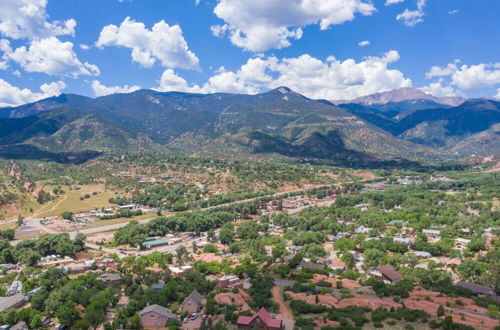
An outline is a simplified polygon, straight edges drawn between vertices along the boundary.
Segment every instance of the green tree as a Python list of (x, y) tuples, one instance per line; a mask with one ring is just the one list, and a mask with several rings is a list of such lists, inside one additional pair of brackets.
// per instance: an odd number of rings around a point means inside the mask
[(43, 324), (42, 322), (42, 318), (41, 313), (36, 313), (31, 320), (30, 324), (29, 322), (29, 327), (32, 329), (36, 329), (41, 328)]
[(66, 211), (62, 213), (61, 212), (61, 217), (64, 219), (69, 220), (73, 220), (73, 214), (74, 216), (73, 212)]
[(343, 251), (353, 250), (355, 250), (354, 249), (356, 245), (354, 241), (354, 240), (347, 238), (341, 238), (333, 244), (335, 250), (345, 252)]
[(259, 234), (260, 226), (257, 222), (253, 221), (249, 221), (242, 223), (236, 228), (236, 230), (237, 236), (243, 239), (254, 239), (258, 238)]
[(234, 242), (235, 234), (234, 226), (230, 223), (226, 223), (221, 227), (219, 235), (219, 240), (224, 244), (230, 244)]
[(77, 309), (75, 307), (75, 303), (71, 301), (68, 301), (58, 308), (56, 312), (56, 315), (60, 322), (60, 323), (70, 327), (78, 320), (80, 319), (79, 313)]
[(439, 317), (444, 316), (445, 312), (444, 307), (441, 305), (439, 305), (437, 312), (437, 316)]

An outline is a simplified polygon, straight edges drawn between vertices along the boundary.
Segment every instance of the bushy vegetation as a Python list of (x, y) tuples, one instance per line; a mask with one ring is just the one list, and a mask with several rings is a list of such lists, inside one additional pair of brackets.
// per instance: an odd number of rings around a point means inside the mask
[(4, 239), (0, 240), (0, 263), (14, 263), (21, 262), (26, 265), (35, 265), (42, 257), (50, 255), (72, 256), (76, 253), (84, 250), (84, 242), (85, 236), (81, 234), (77, 234), (76, 238), (72, 241), (69, 237), (69, 234), (58, 234), (56, 235), (44, 235), (37, 239), (20, 241), (16, 246), (11, 246), (9, 242)]

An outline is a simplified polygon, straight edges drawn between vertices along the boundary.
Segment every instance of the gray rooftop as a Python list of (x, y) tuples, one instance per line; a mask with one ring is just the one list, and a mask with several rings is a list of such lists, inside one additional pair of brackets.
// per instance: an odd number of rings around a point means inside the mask
[(21, 294), (17, 294), (7, 297), (0, 297), (0, 312), (2, 312), (10, 308), (16, 307), (17, 305), (21, 304), (24, 300), (24, 296)]
[(196, 290), (195, 290), (183, 301), (188, 301), (186, 300), (190, 299), (196, 303), (200, 305), (201, 303), (202, 305), (202, 297), (200, 293)]
[(171, 310), (159, 305), (155, 304), (154, 304), (144, 308), (140, 313), (141, 316), (146, 313), (150, 312), (154, 312), (167, 317), (168, 318), (172, 319), (176, 319), (177, 317)]

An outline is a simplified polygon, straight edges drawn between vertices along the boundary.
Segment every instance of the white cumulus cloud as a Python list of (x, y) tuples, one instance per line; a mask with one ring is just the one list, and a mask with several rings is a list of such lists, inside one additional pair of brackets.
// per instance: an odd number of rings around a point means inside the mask
[(174, 91), (189, 92), (196, 93), (203, 92), (199, 86), (195, 85), (190, 86), (187, 81), (176, 73), (171, 69), (166, 69), (161, 76), (158, 82), (159, 86), (153, 89), (163, 92)]
[(391, 5), (400, 3), (406, 1), (404, 0), (386, 0), (385, 5), (385, 6), (389, 6)]
[(0, 34), (13, 39), (30, 39), (43, 38), (61, 35), (74, 35), (74, 31), (76, 24), (75, 19), (69, 19), (65, 21), (54, 21), (50, 22), (46, 10), (47, 0), (0, 0)]
[(418, 0), (417, 3), (417, 8), (414, 10), (405, 9), (403, 13), (399, 14), (396, 18), (398, 21), (402, 21), (405, 25), (412, 27), (419, 23), (424, 22), (423, 18), (425, 14), (424, 9), (427, 0)]
[(401, 87), (408, 87), (412, 84), (410, 79), (405, 77), (400, 71), (387, 68), (392, 63), (399, 60), (399, 55), (397, 51), (390, 51), (379, 57), (368, 57), (358, 62), (352, 59), (348, 59), (343, 61), (330, 57), (323, 61), (306, 54), (298, 57), (278, 59), (275, 55), (265, 58), (256, 57), (250, 59), (237, 70), (231, 71), (221, 68), (201, 86), (197, 85), (191, 85), (172, 71), (166, 71), (162, 76), (158, 90), (176, 90), (207, 93), (220, 92), (243, 93), (255, 94), (271, 88), (282, 86), (287, 86), (294, 90), (311, 98), (338, 99), (350, 99), (372, 93), (379, 92)]
[(71, 76), (76, 77), (80, 75), (93, 75), (95, 76), (100, 74), (99, 68), (92, 64), (86, 62), (82, 63), (78, 58), (73, 49), (73, 44), (70, 42), (63, 42), (53, 36), (45, 39), (33, 40), (28, 47), (22, 46), (14, 50), (10, 47), (10, 43), (6, 39), (0, 40), (0, 48), (4, 53), (3, 58), (6, 60), (11, 60), (18, 63), (26, 72), (38, 72), (50, 75)]
[(328, 29), (331, 25), (340, 24), (355, 19), (355, 14), (370, 15), (376, 10), (370, 1), (357, 0), (258, 0), (254, 1), (242, 0), (220, 0), (214, 9), (214, 13), (226, 23), (212, 28), (214, 35), (220, 36), (227, 32), (232, 43), (241, 48), (255, 52), (268, 50), (273, 48), (278, 49), (290, 46), (290, 39), (301, 39), (303, 31), (301, 27), (313, 24), (319, 24), (321, 30)]
[(91, 87), (93, 91), (95, 96), (98, 97), (112, 94), (117, 93), (130, 93), (138, 90), (142, 88), (141, 87), (137, 85), (133, 85), (131, 86), (127, 85), (121, 86), (107, 86), (103, 85), (100, 81), (96, 80), (95, 80), (91, 82)]
[(437, 82), (432, 83), (424, 88), (430, 91), (432, 89), (438, 91), (434, 94), (439, 96), (439, 91), (447, 92), (451, 95), (466, 95), (471, 92), (479, 92), (482, 94), (490, 92), (492, 88), (498, 88), (500, 85), (500, 62), (494, 63), (482, 63), (470, 65), (463, 64), (458, 59), (444, 66), (432, 66), (426, 75), (427, 79), (438, 78)]
[(165, 67), (173, 68), (194, 69), (199, 70), (199, 60), (195, 54), (189, 49), (181, 28), (177, 25), (170, 26), (163, 20), (155, 24), (149, 31), (142, 22), (137, 22), (127, 17), (119, 26), (113, 25), (108, 25), (103, 28), (95, 45), (99, 47), (110, 46), (120, 46), (130, 48), (132, 51), (131, 55), (133, 61), (138, 63), (145, 68), (151, 68), (157, 60)]
[(448, 83), (457, 87), (463, 91), (467, 91), (494, 86), (500, 84), (500, 62), (494, 63), (481, 63), (473, 65), (460, 64), (460, 60), (456, 60), (452, 63), (450, 63), (443, 67), (433, 66), (426, 75), (427, 78), (440, 77), (448, 77)]
[(461, 96), (462, 94), (453, 87), (446, 83), (445, 82), (443, 78), (439, 78), (438, 81), (429, 84), (429, 85), (419, 88), (423, 91), (428, 94), (430, 94), (438, 97), (449, 96)]
[(12, 85), (8, 82), (0, 78), (0, 107), (14, 106), (37, 101), (37, 100), (53, 96), (59, 95), (64, 88), (66, 88), (66, 84), (62, 81), (60, 81), (42, 84), (40, 87), (40, 92), (34, 92), (31, 90), (26, 88), (22, 89)]
[(370, 45), (370, 41), (366, 40), (362, 41), (361, 40), (358, 44), (358, 46), (363, 47)]

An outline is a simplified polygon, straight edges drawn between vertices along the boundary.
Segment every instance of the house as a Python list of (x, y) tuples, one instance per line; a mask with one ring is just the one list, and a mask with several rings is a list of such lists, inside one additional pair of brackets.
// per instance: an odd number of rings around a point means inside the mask
[(263, 306), (259, 311), (252, 316), (238, 316), (237, 322), (238, 328), (243, 329), (251, 328), (264, 329), (283, 329), (283, 323), (281, 320), (273, 319)]
[(5, 310), (18, 307), (24, 304), (25, 300), (23, 295), (21, 294), (15, 294), (15, 295), (7, 297), (0, 297), (0, 313), (5, 311)]
[(11, 270), (16, 269), (17, 266), (15, 264), (11, 264), (7, 263), (8, 264), (0, 264), (0, 269), (3, 273), (4, 272)]
[(45, 315), (43, 316), (42, 316), (41, 320), (44, 327), (48, 327), (51, 324), (52, 320), (50, 316), (46, 315)]
[(343, 261), (336, 259), (338, 260), (334, 260), (329, 267), (332, 270), (345, 270), (346, 265), (345, 264)]
[(164, 269), (161, 268), (158, 263), (154, 263), (152, 267), (145, 267), (145, 271), (146, 270), (157, 273), (164, 272)]
[(217, 279), (217, 282), (216, 289), (233, 288), (243, 288), (243, 282), (238, 276), (232, 275), (225, 275), (227, 276), (222, 276)]
[(394, 284), (399, 281), (403, 277), (400, 273), (396, 271), (392, 265), (387, 264), (385, 265), (381, 265), (377, 267), (371, 268), (368, 272), (369, 275), (373, 277), (377, 278), (383, 281), (384, 283), (389, 284)]
[(126, 205), (118, 206), (119, 210), (132, 210), (136, 209), (137, 205), (135, 204), (130, 204)]
[(196, 290), (194, 290), (183, 302), (181, 306), (181, 310), (184, 312), (192, 313), (199, 312), (203, 308), (202, 297), (200, 293)]
[(369, 232), (373, 229), (364, 226), (362, 225), (360, 226), (355, 229), (355, 233), (360, 234), (366, 234), (371, 233)]
[(356, 208), (361, 210), (362, 211), (367, 211), (370, 205), (370, 203), (360, 203), (362, 204), (358, 204), (354, 206)]
[(300, 250), (301, 248), (302, 250), (302, 246), (298, 246), (292, 245), (286, 248), (289, 252), (293, 254), (297, 254)]
[(110, 258), (103, 258), (97, 262), (97, 265), (100, 267), (105, 267), (110, 270), (114, 270), (116, 271), (118, 269), (119, 263), (114, 260), (116, 259)]
[(96, 278), (98, 280), (109, 283), (119, 283), (121, 282), (121, 278), (120, 274), (116, 273), (105, 273)]
[(440, 237), (441, 232), (439, 231), (441, 230), (427, 229), (423, 229), (422, 231), (423, 235), (424, 233), (427, 237), (436, 238)]
[(165, 287), (165, 283), (161, 282), (162, 283), (156, 283), (151, 285), (151, 290), (156, 292), (160, 292)]
[(455, 248), (459, 249), (463, 249), (467, 247), (471, 240), (463, 238), (457, 238), (454, 240), (455, 244)]
[(158, 328), (165, 327), (169, 320), (174, 319), (178, 319), (177, 315), (174, 314), (171, 310), (159, 305), (155, 304), (146, 307), (139, 313), (140, 321), (143, 328)]
[(298, 264), (297, 269), (303, 269), (320, 270), (325, 269), (325, 266), (326, 265), (303, 261)]
[(475, 295), (480, 296), (490, 296), (495, 295), (495, 293), (494, 289), (480, 285), (477, 284), (464, 281), (460, 281), (454, 284), (456, 286), (468, 289)]
[(40, 287), (38, 287), (26, 293), (27, 298), (29, 299), (29, 297), (31, 297), (35, 295), (37, 293), (42, 289), (41, 285)]
[(408, 225), (408, 221), (405, 221), (398, 219), (394, 220), (393, 220), (388, 223), (388, 226), (395, 226), (399, 224), (400, 224), (404, 227)]
[(179, 276), (183, 275), (185, 271), (188, 271), (192, 269), (192, 266), (186, 265), (184, 266), (177, 267), (175, 266), (169, 266), (169, 269), (174, 276)]
[(21, 293), (22, 291), (23, 286), (21, 282), (17, 280), (14, 280), (7, 290), (7, 295), (12, 296), (12, 295)]
[(145, 249), (150, 249), (162, 246), (168, 245), (170, 243), (166, 240), (162, 239), (156, 239), (152, 238), (154, 239), (145, 239), (147, 240), (143, 242), (142, 245)]
[(364, 257), (359, 253), (353, 250), (349, 250), (348, 252), (350, 253), (355, 260), (355, 261), (359, 262), (363, 262), (364, 261)]
[(418, 259), (427, 259), (432, 257), (432, 256), (429, 252), (423, 251), (415, 251), (413, 252), (406, 252), (405, 255), (408, 256), (414, 256)]
[(411, 244), (411, 240), (409, 238), (401, 237), (393, 237), (393, 242), (403, 244), (407, 246), (409, 246)]
[(10, 327), (10, 330), (28, 330), (30, 329), (27, 324), (23, 321), (21, 321), (14, 325), (15, 326)]

